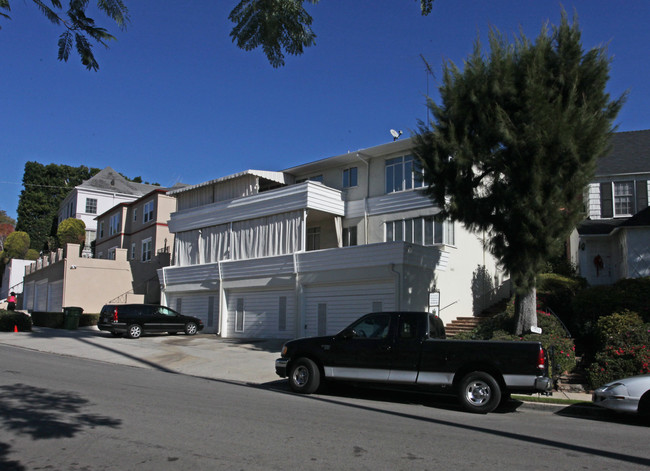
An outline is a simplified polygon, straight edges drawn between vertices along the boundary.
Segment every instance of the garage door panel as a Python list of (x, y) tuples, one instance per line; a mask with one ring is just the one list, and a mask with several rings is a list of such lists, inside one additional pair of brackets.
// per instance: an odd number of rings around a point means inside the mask
[(295, 336), (295, 324), (296, 320), (295, 297), (294, 291), (243, 291), (231, 290), (226, 293), (228, 310), (227, 331), (227, 337), (248, 338), (291, 338)]
[(306, 298), (305, 335), (309, 336), (322, 335), (332, 335), (338, 333), (356, 319), (363, 315), (373, 311), (391, 311), (395, 309), (395, 300), (394, 283), (387, 283), (371, 284), (314, 286), (308, 287), (305, 291)]
[(203, 333), (218, 333), (219, 317), (218, 293), (208, 295), (178, 294), (168, 296), (168, 307), (169, 307), (185, 315), (193, 316), (201, 319), (204, 325)]

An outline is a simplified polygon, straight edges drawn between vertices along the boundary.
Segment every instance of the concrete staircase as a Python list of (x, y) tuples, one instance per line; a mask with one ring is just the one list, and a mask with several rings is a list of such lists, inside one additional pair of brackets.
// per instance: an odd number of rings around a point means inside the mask
[(453, 338), (457, 334), (461, 332), (467, 332), (471, 331), (479, 325), (479, 323), (487, 319), (487, 317), (460, 317), (455, 319), (450, 323), (445, 326), (445, 330), (447, 338)]

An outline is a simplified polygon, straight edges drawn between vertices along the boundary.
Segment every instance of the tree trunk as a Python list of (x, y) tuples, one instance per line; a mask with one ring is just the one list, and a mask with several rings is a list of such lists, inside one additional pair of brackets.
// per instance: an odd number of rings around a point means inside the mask
[(537, 327), (536, 291), (534, 287), (524, 294), (517, 294), (515, 297), (515, 311), (516, 327), (515, 334), (520, 335), (530, 333), (532, 327)]

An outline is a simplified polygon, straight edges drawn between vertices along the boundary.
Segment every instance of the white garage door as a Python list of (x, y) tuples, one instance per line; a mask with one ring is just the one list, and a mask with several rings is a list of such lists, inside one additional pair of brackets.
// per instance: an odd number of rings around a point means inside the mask
[(370, 312), (391, 311), (395, 309), (395, 285), (392, 281), (383, 283), (343, 285), (311, 286), (306, 288), (305, 293), (306, 298), (305, 329), (305, 336), (331, 335), (340, 331), (360, 316)]
[(50, 283), (48, 289), (48, 293), (47, 312), (62, 312), (63, 284), (63, 280), (61, 280), (56, 282)]
[(43, 280), (36, 283), (35, 287), (34, 304), (34, 311), (41, 312), (47, 312), (48, 283), (47, 280)]
[(219, 325), (219, 314), (218, 293), (197, 295), (191, 294), (176, 293), (168, 295), (168, 306), (182, 314), (196, 317), (202, 320), (204, 327), (202, 333), (217, 333)]
[(296, 308), (295, 303), (295, 294), (294, 290), (272, 291), (248, 291), (228, 290), (226, 296), (228, 309), (227, 328), (226, 337), (251, 338), (278, 338), (283, 339), (295, 337)]

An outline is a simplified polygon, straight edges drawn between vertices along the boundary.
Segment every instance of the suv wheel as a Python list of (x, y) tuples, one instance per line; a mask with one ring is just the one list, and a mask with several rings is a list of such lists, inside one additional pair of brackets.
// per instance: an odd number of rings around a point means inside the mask
[(142, 329), (140, 325), (136, 324), (132, 324), (127, 327), (127, 337), (130, 338), (135, 339), (139, 338), (142, 334)]
[(185, 333), (188, 335), (195, 335), (197, 332), (198, 331), (197, 326), (195, 322), (188, 322), (185, 327)]

